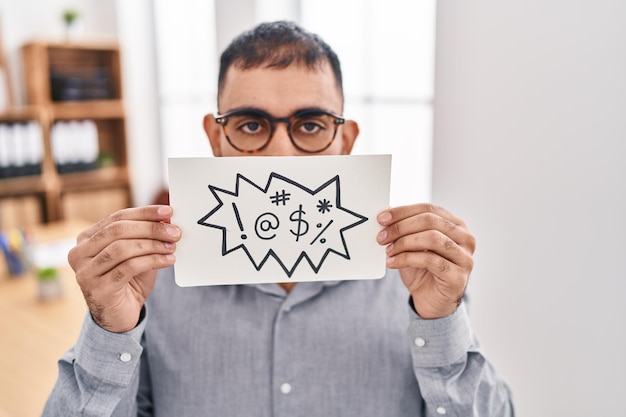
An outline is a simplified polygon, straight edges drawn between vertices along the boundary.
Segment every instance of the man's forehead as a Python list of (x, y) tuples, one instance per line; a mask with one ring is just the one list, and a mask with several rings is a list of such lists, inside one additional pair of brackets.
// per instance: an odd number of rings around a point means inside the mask
[(327, 63), (319, 66), (311, 67), (299, 64), (294, 64), (284, 68), (264, 67), (244, 69), (236, 66), (231, 66), (226, 73), (223, 85), (218, 98), (219, 111), (223, 113), (238, 108), (252, 107), (260, 109), (274, 115), (284, 115), (300, 109), (313, 107), (326, 109), (333, 112), (341, 112), (343, 105), (341, 92), (338, 86), (330, 65)]

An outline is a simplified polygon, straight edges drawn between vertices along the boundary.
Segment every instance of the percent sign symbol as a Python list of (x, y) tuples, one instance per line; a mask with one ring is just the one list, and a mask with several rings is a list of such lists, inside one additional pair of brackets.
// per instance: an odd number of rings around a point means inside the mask
[[(328, 228), (333, 222), (333, 220), (330, 220), (329, 222), (311, 242), (310, 245), (312, 245)], [(321, 243), (325, 243), (327, 239), (323, 238), (319, 240)], [(321, 225), (323, 224), (319, 223), (316, 226), (319, 228), (323, 226)]]

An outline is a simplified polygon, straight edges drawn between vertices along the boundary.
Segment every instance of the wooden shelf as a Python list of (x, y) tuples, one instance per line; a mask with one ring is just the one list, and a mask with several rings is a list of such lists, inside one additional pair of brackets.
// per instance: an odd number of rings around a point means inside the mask
[(0, 113), (0, 122), (10, 123), (11, 122), (17, 122), (38, 121), (42, 116), (42, 111), (40, 107), (34, 106), (22, 106), (20, 107), (13, 107), (1, 110)]
[(120, 119), (125, 117), (124, 107), (121, 100), (106, 100), (88, 101), (84, 101), (53, 102), (51, 107), (52, 111), (52, 119), (57, 120), (95, 119)]
[(34, 176), (27, 176), (4, 179), (0, 179), (0, 197), (9, 197), (40, 193), (45, 193), (46, 188), (40, 175)]
[[(17, 206), (14, 201), (36, 197), (41, 203), (41, 218), (45, 222), (79, 218), (92, 220), (94, 215), (101, 215), (104, 210), (113, 211), (131, 206), (131, 186), (128, 167), (125, 113), (122, 90), (120, 54), (118, 45), (113, 42), (70, 43), (37, 41), (25, 44), (22, 48), (22, 55), (28, 105), (0, 111), (0, 123), (19, 123), (34, 120), (41, 126), (44, 149), (41, 174), (36, 176), (0, 179), (0, 198)], [(57, 170), (53, 150), (53, 145), (59, 143), (56, 136), (68, 130), (55, 129), (55, 139), (51, 138), (54, 124), (82, 120), (92, 120), (96, 126), (99, 151), (113, 161), (115, 165), (90, 171), (60, 174)], [(71, 132), (65, 139), (72, 141), (84, 139)]]
[(80, 191), (97, 189), (102, 188), (123, 187), (128, 186), (128, 173), (126, 168), (120, 167), (107, 167), (90, 171), (62, 174), (60, 176), (62, 190), (67, 191)]
[(38, 45), (43, 48), (52, 49), (64, 49), (72, 51), (82, 50), (87, 51), (114, 51), (118, 49), (118, 44), (116, 41), (108, 40), (96, 41), (98, 40), (74, 42), (53, 41), (39, 40), (37, 41), (33, 41), (28, 44), (33, 45)]

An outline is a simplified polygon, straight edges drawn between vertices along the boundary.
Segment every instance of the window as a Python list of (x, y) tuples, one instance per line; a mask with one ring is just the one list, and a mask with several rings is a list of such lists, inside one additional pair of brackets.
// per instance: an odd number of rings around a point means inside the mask
[(362, 132), (353, 153), (389, 153), (393, 155), (392, 164), (391, 205), (407, 204), (430, 199), (431, 185), (432, 113), (435, 31), (435, 1), (387, 0), (383, 2), (371, 0), (301, 0), (301, 23), (308, 29), (321, 35), (337, 52), (342, 62), (346, 102), (345, 115), (359, 122)]
[(216, 80), (219, 53), (235, 35), (261, 21), (287, 19), (298, 21), (306, 28), (321, 35), (337, 51), (342, 63), (346, 102), (344, 115), (359, 122), (361, 134), (353, 152), (362, 154), (387, 153), (393, 154), (391, 196), (391, 205), (407, 204), (430, 199), (431, 187), (432, 113), (435, 31), (435, 0), (387, 0), (383, 2), (371, 0), (324, 0), (272, 1), (270, 6), (267, 0), (187, 0), (174, 3), (166, 0), (155, 0), (155, 15), (164, 161), (170, 156), (210, 156), (211, 152), (202, 128), (202, 115), (216, 110)]

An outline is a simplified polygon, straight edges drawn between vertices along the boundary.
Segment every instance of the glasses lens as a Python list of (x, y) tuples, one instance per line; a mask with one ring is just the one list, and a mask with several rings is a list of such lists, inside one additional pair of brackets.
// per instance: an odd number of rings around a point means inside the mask
[(233, 145), (237, 148), (244, 151), (255, 151), (262, 147), (269, 139), (271, 132), (271, 126), (269, 121), (262, 115), (254, 113), (249, 113), (245, 112), (228, 116), (228, 120), (225, 129), (226, 134)]
[(294, 116), (291, 122), (291, 131), (292, 137), (297, 146), (306, 151), (313, 152), (322, 150), (328, 146), (334, 137), (336, 129), (335, 118), (327, 114), (312, 112)]

